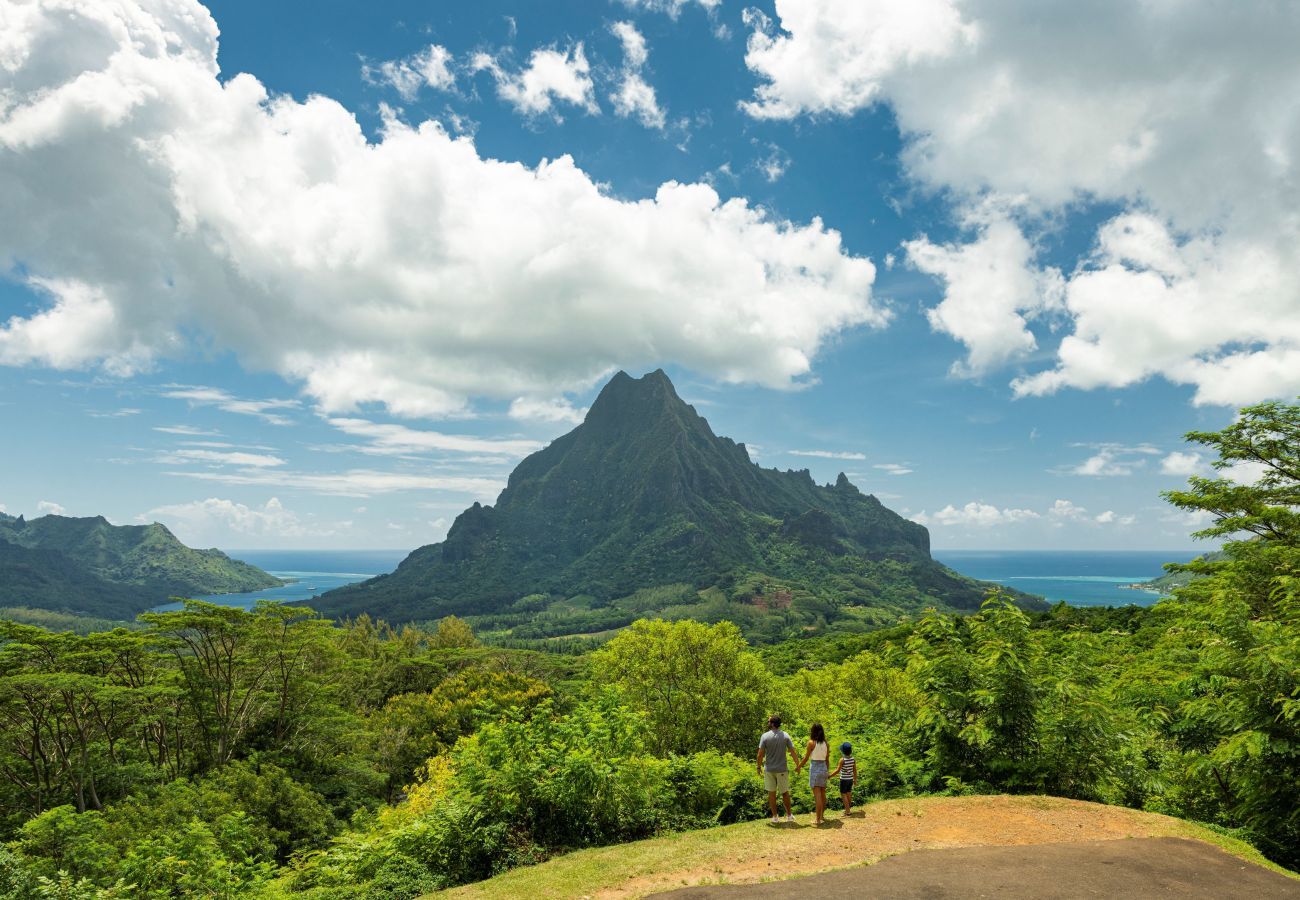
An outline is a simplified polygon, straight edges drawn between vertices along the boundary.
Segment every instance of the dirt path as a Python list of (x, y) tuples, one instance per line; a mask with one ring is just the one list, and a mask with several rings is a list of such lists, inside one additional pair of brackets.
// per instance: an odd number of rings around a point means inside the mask
[(764, 884), (691, 887), (654, 895), (665, 900), (733, 900), (740, 897), (768, 900), (814, 897), (824, 900), (885, 896), (899, 900), (952, 900), (987, 897), (1003, 900), (1122, 898), (1209, 900), (1231, 897), (1249, 897), (1253, 900), (1283, 900), (1300, 897), (1300, 883), (1198, 841), (1176, 838), (1150, 838), (1129, 840), (1089, 841), (1024, 846), (921, 850), (885, 859), (875, 864)]
[(703, 866), (679, 867), (630, 880), (592, 895), (599, 898), (630, 898), (689, 885), (728, 883), (749, 884), (871, 862), (913, 850), (1032, 845), (1106, 841), (1152, 837), (1188, 837), (1191, 826), (1180, 820), (1124, 808), (1048, 797), (987, 796), (963, 798), (925, 798), (877, 802), (855, 810), (851, 819), (829, 814), (825, 827), (815, 828), (806, 814), (793, 824), (761, 825), (762, 836), (730, 851), (726, 858), (710, 860)]

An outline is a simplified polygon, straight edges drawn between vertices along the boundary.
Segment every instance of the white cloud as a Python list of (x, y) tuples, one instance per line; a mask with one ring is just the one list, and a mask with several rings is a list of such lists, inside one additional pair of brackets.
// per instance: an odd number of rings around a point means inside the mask
[(831, 459), (848, 460), (866, 460), (866, 455), (859, 452), (849, 452), (816, 449), (812, 450), (793, 450), (787, 451), (788, 455)]
[(918, 270), (937, 278), (946, 285), (942, 303), (926, 312), (932, 329), (946, 333), (967, 345), (967, 360), (952, 365), (953, 374), (976, 377), (1037, 348), (1037, 342), (1026, 322), (1042, 313), (1060, 309), (1065, 285), (1058, 269), (1039, 270), (1032, 266), (1035, 249), (1003, 210), (984, 209), (970, 216), (966, 224), (977, 229), (978, 237), (969, 243), (937, 245), (925, 237), (904, 243), (908, 262)]
[[(778, 0), (776, 24), (752, 13), (747, 65), (763, 80), (745, 110), (759, 118), (850, 114), (878, 103), (889, 103), (905, 140), (904, 167), (917, 185), (950, 196), (963, 211), (992, 196), (1016, 207), (997, 242), (983, 229), (965, 247), (913, 242), (925, 267), (948, 283), (935, 325), (968, 345), (967, 373), (1027, 356), (1038, 342), (1027, 326), (1039, 308), (1034, 284), (1057, 281), (1025, 234), (1052, 226), (1061, 214), (1092, 203), (1121, 210), (1097, 230), (1094, 251), (1065, 276), (1061, 298), (1068, 332), (1055, 349), (1055, 365), (1012, 382), (1018, 395), (1039, 395), (1065, 388), (1125, 387), (1155, 376), (1194, 387), (1196, 403), (1235, 404), (1300, 392), (1300, 168), (1300, 55), (1294, 53), (1300, 10), (1295, 4), (1122, 3), (1097, 6), (1050, 0), (1027, 9), (990, 0)], [(984, 305), (967, 278), (988, 280), (995, 272), (997, 288)], [(972, 309), (986, 307), (1001, 330), (994, 334)]]
[(1202, 459), (1200, 453), (1175, 451), (1166, 456), (1161, 462), (1161, 474), (1187, 477), (1198, 473), (1203, 470)]
[(647, 128), (663, 129), (665, 122), (665, 112), (659, 105), (654, 88), (645, 81), (642, 70), (649, 56), (644, 37), (631, 22), (622, 21), (613, 24), (610, 29), (619, 39), (623, 46), (624, 60), (616, 89), (610, 96), (616, 115), (626, 118), (635, 116)]
[(578, 42), (565, 50), (553, 48), (538, 48), (531, 53), (527, 67), (518, 71), (507, 70), (499, 57), (483, 52), (475, 54), (470, 63), (471, 71), (489, 71), (496, 83), (499, 96), (521, 113), (531, 117), (551, 113), (557, 120), (561, 118), (555, 110), (556, 100), (584, 109), (589, 114), (599, 114), (600, 110), (595, 98), (589, 63), (582, 43)]
[(227, 451), (200, 449), (182, 449), (167, 452), (159, 456), (158, 461), (164, 464), (208, 463), (218, 465), (227, 465), (244, 467), (263, 468), (277, 467), (285, 464), (285, 460), (274, 455), (249, 453), (241, 451)]
[(284, 507), (278, 498), (272, 497), (261, 507), (252, 507), (226, 499), (213, 498), (187, 503), (160, 506), (136, 517), (139, 522), (157, 521), (167, 526), (184, 543), (191, 546), (200, 546), (220, 544), (233, 534), (262, 537), (328, 536), (335, 533), (335, 529), (314, 527)]
[(1054, 528), (1060, 528), (1069, 523), (1091, 526), (1116, 524), (1125, 527), (1135, 524), (1136, 517), (1131, 515), (1120, 516), (1110, 509), (1096, 515), (1089, 514), (1086, 508), (1066, 499), (1058, 499), (1043, 514), (1027, 508), (1002, 508), (980, 501), (973, 501), (960, 508), (951, 504), (931, 515), (924, 512), (911, 517), (915, 521), (926, 526), (959, 527), (994, 527), (1032, 521), (1045, 521)]
[(486, 438), (412, 429), (398, 424), (378, 423), (356, 418), (329, 418), (329, 424), (349, 435), (364, 438), (370, 443), (366, 450), (381, 455), (401, 455), (425, 453), (433, 451), (498, 455), (513, 457), (521, 457), (540, 449), (543, 445), (535, 440)]
[(295, 489), (322, 495), (360, 497), (419, 490), (454, 492), (490, 503), (505, 485), (499, 480), (474, 477), (442, 476), (357, 469), (340, 472), (311, 473), (269, 469), (251, 469), (235, 470), (187, 470), (171, 471), (166, 474), (199, 480), (226, 484)]
[(37, 505), (37, 510), (39, 515), (51, 515), (62, 516), (66, 514), (66, 508), (58, 503), (46, 500), (40, 500)]
[(218, 436), (221, 432), (201, 429), (193, 426), (181, 425), (173, 426), (154, 426), (152, 430), (163, 433), (187, 436)]
[[(273, 411), (295, 409), (300, 405), (298, 401), (289, 399), (265, 400), (249, 400), (236, 398), (223, 389), (198, 386), (170, 385), (161, 394), (164, 398), (184, 400), (195, 406), (213, 406), (226, 412), (257, 417), (270, 424), (284, 426), (292, 424), (292, 420)], [(188, 426), (177, 426), (170, 429), (172, 433), (185, 434), (202, 434), (197, 430), (177, 430)]]
[(587, 409), (574, 407), (571, 402), (563, 398), (546, 399), (525, 397), (520, 397), (511, 402), (508, 413), (511, 418), (523, 421), (549, 422), (578, 425), (585, 417)]
[(141, 414), (144, 410), (137, 408), (121, 408), (113, 411), (89, 411), (89, 415), (93, 418), (120, 418), (129, 417)]
[(873, 468), (884, 471), (893, 476), (901, 476), (911, 474), (914, 470), (907, 465), (894, 463), (884, 463), (880, 464), (874, 464)]
[(469, 138), (452, 138), (435, 122), (409, 126), (389, 116), (377, 141), (369, 142), (351, 113), (327, 97), (273, 97), (249, 74), (218, 79), (216, 23), (194, 2), (175, 0), (167, 5), (87, 4), (58, 9), (38, 7), (4, 34), (7, 90), (0, 119), (0, 257), (52, 286), (44, 310), (0, 324), (0, 364), (106, 368), (124, 374), (198, 345), (232, 353), (244, 366), (294, 379), (326, 412), (343, 413), (375, 401), (404, 417), (462, 413), (473, 398), (508, 399), (585, 390), (611, 369), (673, 363), (715, 379), (785, 388), (809, 375), (816, 353), (838, 332), (859, 325), (884, 326), (890, 314), (872, 302), (873, 264), (845, 253), (839, 235), (816, 220), (801, 227), (737, 198), (724, 203), (708, 185), (667, 183), (648, 199), (616, 199), (565, 156), (530, 166), (482, 158)]
[(1082, 521), (1088, 518), (1087, 509), (1070, 501), (1063, 499), (1057, 499), (1048, 511), (1048, 516), (1061, 521)]
[(381, 62), (375, 65), (365, 64), (362, 68), (363, 77), (371, 83), (392, 86), (404, 100), (413, 101), (422, 87), (427, 87), (439, 90), (449, 90), (455, 86), (456, 76), (451, 67), (452, 55), (447, 49), (439, 45), (432, 44), (413, 55), (402, 59)]
[(754, 165), (769, 183), (774, 183), (780, 179), (788, 169), (791, 163), (790, 156), (781, 148), (774, 144), (769, 144), (767, 154), (757, 160)]
[(1060, 474), (1099, 477), (1131, 476), (1137, 469), (1146, 467), (1147, 457), (1161, 453), (1158, 449), (1150, 445), (1144, 444), (1133, 446), (1111, 443), (1084, 445), (1089, 446), (1098, 451), (1078, 465), (1052, 470)]
[(950, 504), (931, 515), (923, 511), (911, 518), (922, 525), (985, 527), (992, 527), (1028, 521), (1040, 518), (1039, 514), (1029, 509), (1009, 508), (1004, 509), (979, 501), (973, 501), (960, 508)]
[(620, 0), (629, 9), (663, 12), (675, 19), (685, 7), (694, 2), (710, 13), (720, 8), (722, 0)]

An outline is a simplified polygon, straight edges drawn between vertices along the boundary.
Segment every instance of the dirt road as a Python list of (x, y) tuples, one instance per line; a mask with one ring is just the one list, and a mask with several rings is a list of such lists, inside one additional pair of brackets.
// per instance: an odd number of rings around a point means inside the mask
[(873, 897), (924, 900), (995, 898), (1001, 900), (1123, 898), (1199, 900), (1246, 897), (1256, 900), (1287, 900), (1300, 897), (1300, 882), (1239, 859), (1203, 842), (1177, 838), (1137, 838), (1124, 840), (1086, 841), (1029, 845), (917, 850), (888, 858), (874, 864), (781, 881), (753, 884), (692, 887), (653, 895), (657, 898), (732, 900), (739, 898), (816, 898), (820, 900)]

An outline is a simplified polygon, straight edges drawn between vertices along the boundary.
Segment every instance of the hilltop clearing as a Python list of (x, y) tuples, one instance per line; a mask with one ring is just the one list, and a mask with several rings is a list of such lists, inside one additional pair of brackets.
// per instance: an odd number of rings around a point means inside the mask
[(1038, 796), (984, 796), (881, 801), (859, 808), (849, 820), (831, 816), (827, 828), (812, 828), (807, 814), (792, 826), (753, 822), (574, 853), (537, 866), (522, 869), (438, 895), (458, 900), (529, 897), (635, 898), (693, 885), (716, 884), (752, 884), (869, 863), (914, 850), (1039, 845), (1084, 841), (1106, 842), (1136, 838), (1185, 838), (1220, 847), (1239, 860), (1294, 878), (1299, 877), (1270, 863), (1245, 844), (1195, 824), (1165, 816), (1080, 801)]

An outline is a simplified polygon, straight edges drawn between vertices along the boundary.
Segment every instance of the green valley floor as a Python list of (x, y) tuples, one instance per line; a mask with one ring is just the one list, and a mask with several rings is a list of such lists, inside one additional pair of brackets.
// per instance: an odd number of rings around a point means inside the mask
[[(1266, 861), (1248, 845), (1191, 823), (1160, 815), (1078, 801), (1036, 796), (986, 796), (882, 801), (857, 808), (849, 819), (830, 813), (826, 827), (814, 828), (807, 814), (793, 824), (747, 823), (579, 852), (445, 893), (450, 898), (635, 898), (697, 886), (750, 885), (839, 870), (869, 872), (861, 866), (914, 851), (940, 851), (961, 848), (1034, 848), (1022, 860), (1028, 867), (1057, 871), (1061, 887), (1086, 888), (1084, 872), (1072, 879), (1066, 857), (1086, 858), (1084, 843), (1095, 846), (1100, 867), (1108, 854), (1132, 862), (1140, 845), (1129, 839), (1183, 839), (1157, 843), (1149, 852), (1163, 854), (1173, 873), (1155, 873), (1154, 878), (1180, 877), (1176, 854), (1203, 860), (1204, 865), (1224, 878), (1258, 880), (1251, 896), (1270, 897), (1300, 896), (1300, 878)], [(973, 875), (996, 887), (999, 867), (1009, 863), (995, 854), (977, 854), (970, 860), (938, 853), (930, 862), (958, 872), (964, 864)], [(833, 896), (839, 882), (800, 878), (770, 896)], [(852, 875), (836, 874), (857, 895), (876, 893), (865, 879), (855, 883)], [(682, 896), (729, 897), (737, 892), (712, 890), (682, 892)], [(906, 887), (907, 876), (882, 869), (872, 875), (900, 878), (893, 887)], [(1238, 861), (1239, 872), (1222, 872), (1223, 859)], [(887, 868), (913, 867), (916, 863), (901, 859)], [(1133, 846), (1121, 849), (1106, 842), (1124, 842)], [(1199, 870), (1183, 872), (1194, 883)], [(1055, 867), (1051, 856), (1066, 853)], [(957, 894), (932, 893), (925, 896), (945, 897)], [(1054, 896), (1088, 896), (1087, 892)]]

